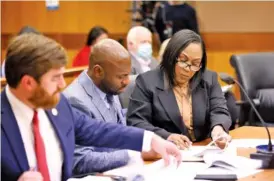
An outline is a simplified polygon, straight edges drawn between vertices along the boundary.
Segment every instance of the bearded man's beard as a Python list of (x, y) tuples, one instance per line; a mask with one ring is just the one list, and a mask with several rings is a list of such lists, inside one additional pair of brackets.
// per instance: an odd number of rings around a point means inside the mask
[(36, 108), (51, 109), (55, 107), (58, 103), (60, 99), (60, 95), (61, 89), (59, 88), (51, 95), (48, 94), (48, 92), (46, 92), (44, 88), (39, 85), (34, 91), (32, 96), (28, 99), (35, 107)]

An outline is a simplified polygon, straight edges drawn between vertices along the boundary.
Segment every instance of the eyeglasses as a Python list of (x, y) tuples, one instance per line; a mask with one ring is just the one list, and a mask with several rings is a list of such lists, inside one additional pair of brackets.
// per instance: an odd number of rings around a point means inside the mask
[(186, 69), (188, 68), (192, 71), (196, 72), (200, 70), (201, 66), (202, 65), (197, 66), (189, 64), (185, 61), (183, 61), (179, 59), (177, 59), (177, 63), (179, 67)]

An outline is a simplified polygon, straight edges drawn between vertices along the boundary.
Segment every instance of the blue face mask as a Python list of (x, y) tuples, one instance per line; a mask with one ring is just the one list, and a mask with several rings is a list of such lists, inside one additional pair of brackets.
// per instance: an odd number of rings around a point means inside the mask
[(145, 59), (151, 59), (152, 57), (152, 45), (149, 43), (142, 43), (144, 44), (140, 44), (137, 51), (137, 55)]

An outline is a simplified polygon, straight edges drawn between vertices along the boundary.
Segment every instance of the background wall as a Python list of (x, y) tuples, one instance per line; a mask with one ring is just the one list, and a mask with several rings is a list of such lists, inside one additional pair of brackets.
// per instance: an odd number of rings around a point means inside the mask
[(274, 6), (274, 2), (266, 2), (268, 1), (262, 2), (254, 1), (246, 2), (248, 1), (240, 2), (242, 1), (224, 2), (204, 2), (200, 1), (195, 3), (195, 6), (200, 20), (201, 28), (203, 32), (245, 32), (243, 33), (250, 32), (274, 32), (274, 10), (273, 12)]
[[(230, 64), (229, 60), (231, 55), (234, 54), (254, 52), (274, 51), (274, 2), (260, 2), (256, 1), (244, 2), (205, 2), (197, 1), (194, 5), (197, 12), (202, 35), (206, 43), (208, 56), (208, 68), (220, 72), (225, 72), (234, 75), (234, 71)], [(234, 90), (238, 99), (240, 96), (238, 90)], [(223, 86), (225, 84), (220, 81)]]
[(52, 33), (60, 32), (71, 33), (87, 33), (93, 25), (102, 25), (107, 28), (110, 32), (115, 33), (123, 33), (127, 32), (131, 22), (130, 18), (130, 14), (125, 11), (130, 8), (131, 3), (127, 1), (121, 1), (117, 2), (109, 1), (111, 2), (103, 1), (91, 1), (87, 2), (83, 1), (75, 2), (71, 1), (71, 2), (60, 1), (60, 8), (56, 11), (48, 11), (45, 6), (45, 1), (35, 2), (22, 2), (2, 2), (2, 33), (16, 33), (23, 25), (28, 24), (33, 26), (43, 32)]
[[(43, 33), (55, 39), (61, 43), (67, 48), (70, 59), (72, 59), (80, 48), (85, 44), (87, 34), (92, 27), (96, 25), (104, 26), (111, 34), (111, 36), (117, 39), (124, 37), (131, 25), (131, 14), (125, 11), (131, 7), (131, 2), (127, 1), (121, 1), (117, 2), (95, 1), (83, 2), (85, 1), (75, 2), (68, 2), (60, 1), (60, 8), (56, 11), (49, 11), (46, 9), (44, 1), (36, 2), (15, 2), (7, 1), (5, 2), (1, 2), (1, 15), (2, 29), (1, 33), (2, 45), (2, 61), (9, 38), (20, 30), (22, 26), (27, 25), (33, 26)], [(70, 60), (68, 67), (72, 64)]]
[[(2, 29), (1, 33), (2, 45), (1, 51), (4, 53), (7, 46), (8, 40), (11, 36), (17, 33), (22, 26), (29, 25), (36, 27), (38, 30), (62, 43), (64, 47), (68, 49), (68, 53), (71, 60), (80, 48), (84, 45), (88, 31), (92, 27), (96, 25), (101, 25), (108, 29), (112, 38), (119, 39), (124, 39), (131, 25), (131, 14), (125, 11), (131, 7), (131, 2), (127, 1), (107, 2), (103, 1), (91, 2), (65, 2), (61, 1), (59, 10), (55, 11), (46, 11), (45, 2), (12, 2), (1, 2), (1, 15)], [(229, 59), (232, 54), (240, 53), (270, 51), (274, 51), (274, 2), (204, 2), (198, 1), (191, 3), (196, 9), (199, 20), (201, 33), (206, 43), (208, 54), (208, 68), (220, 72), (227, 72), (234, 75), (234, 72), (229, 63)], [(72, 64), (70, 60), (68, 67)], [(1, 61), (4, 57), (3, 53)]]

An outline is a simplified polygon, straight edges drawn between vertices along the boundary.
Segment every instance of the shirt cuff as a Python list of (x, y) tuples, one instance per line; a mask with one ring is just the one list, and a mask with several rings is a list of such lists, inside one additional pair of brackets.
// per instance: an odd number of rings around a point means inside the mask
[(146, 131), (145, 129), (143, 139), (142, 151), (145, 152), (149, 152), (151, 149), (151, 145), (152, 139), (154, 135), (154, 133), (150, 131)]
[(141, 153), (136, 151), (128, 150), (127, 151), (129, 158), (129, 160), (128, 164), (130, 164), (143, 163), (142, 156), (141, 158)]

